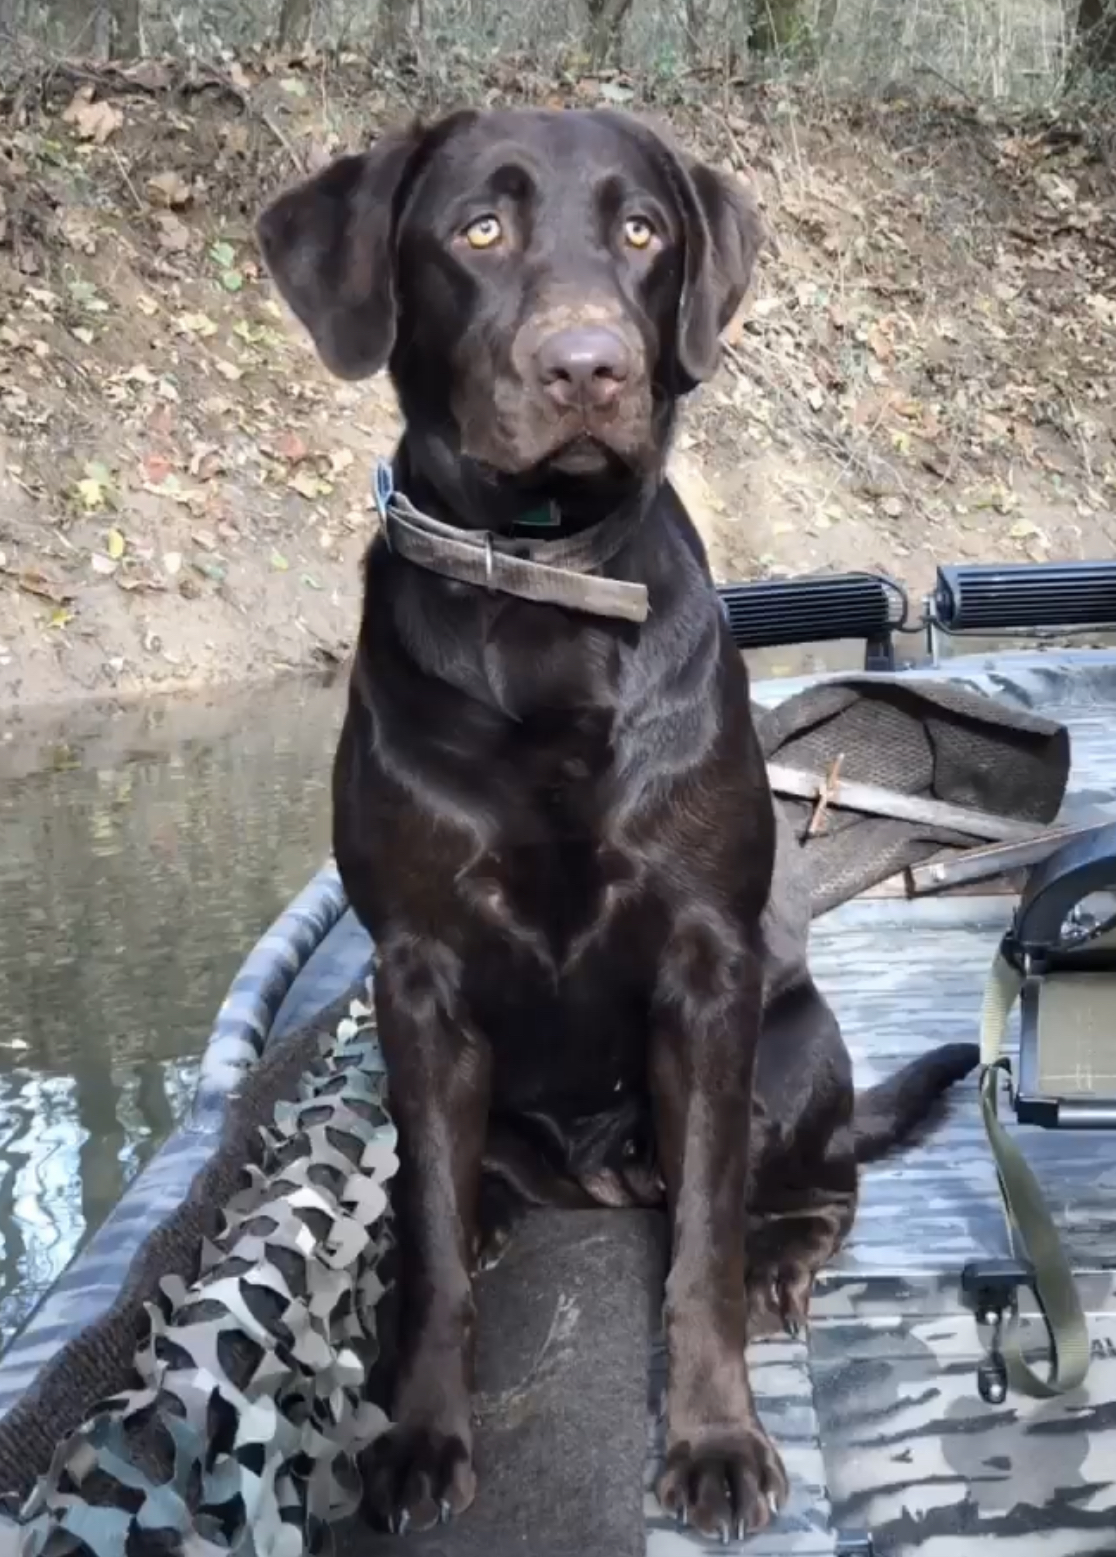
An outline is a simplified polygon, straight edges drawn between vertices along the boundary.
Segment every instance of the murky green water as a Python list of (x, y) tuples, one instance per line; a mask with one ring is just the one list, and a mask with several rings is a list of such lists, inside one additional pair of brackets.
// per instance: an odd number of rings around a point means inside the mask
[(185, 1111), (213, 1016), (246, 951), (325, 858), (329, 845), (329, 771), (341, 710), (341, 691), (290, 684), (264, 692), (117, 712), (80, 710), (61, 721), (0, 716), (0, 1347), (4, 1346)]

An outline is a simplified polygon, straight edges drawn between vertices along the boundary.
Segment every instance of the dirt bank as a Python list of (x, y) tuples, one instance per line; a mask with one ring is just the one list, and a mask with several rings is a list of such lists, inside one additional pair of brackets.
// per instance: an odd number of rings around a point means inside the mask
[[(0, 706), (237, 681), (342, 661), (357, 622), (359, 558), (371, 532), (367, 469), (393, 442), (397, 415), (385, 380), (351, 387), (329, 379), (259, 271), (250, 229), (261, 200), (284, 182), (414, 109), (417, 84), (371, 73), (364, 64), (258, 58), (213, 75), (151, 61), (127, 73), (58, 66), (7, 91), (0, 134)], [(836, 107), (785, 89), (746, 89), (664, 104), (683, 140), (754, 180), (777, 242), (730, 337), (724, 368), (687, 411), (674, 469), (723, 577), (858, 566), (883, 569), (921, 589), (939, 560), (1107, 557), (1116, 543), (1116, 134), (1101, 122), (1052, 118), (1004, 121), (939, 102)], [(451, 97), (493, 101), (641, 101), (639, 84), (614, 79), (538, 80), (519, 62), (454, 87)]]

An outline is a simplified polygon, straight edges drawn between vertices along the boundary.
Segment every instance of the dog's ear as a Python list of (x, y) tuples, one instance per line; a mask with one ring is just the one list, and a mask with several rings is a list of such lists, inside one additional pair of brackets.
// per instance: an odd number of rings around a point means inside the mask
[(720, 359), (719, 335), (734, 315), (747, 289), (766, 233), (755, 197), (746, 185), (701, 163), (689, 162), (685, 169), (685, 264), (678, 319), (677, 352), (680, 368), (695, 383), (711, 378)]
[(326, 367), (344, 380), (370, 376), (386, 365), (395, 337), (394, 231), (399, 199), (423, 132), (417, 127), (384, 136), (366, 154), (341, 156), (317, 175), (285, 192), (264, 210), (257, 223), (257, 235), (264, 262), (285, 302), (308, 330)]

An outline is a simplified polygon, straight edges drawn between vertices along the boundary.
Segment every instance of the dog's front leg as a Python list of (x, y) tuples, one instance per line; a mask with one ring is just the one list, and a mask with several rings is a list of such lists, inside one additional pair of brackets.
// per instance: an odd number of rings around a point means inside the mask
[(746, 1366), (745, 1209), (749, 1162), (752, 1081), (761, 1015), (762, 967), (756, 949), (745, 944), (734, 927), (707, 916), (677, 925), (662, 964), (653, 1021), (650, 1078), (658, 1149), (671, 1215), (672, 1248), (664, 1311), (668, 1360), (666, 1460), (656, 1490), (664, 1508), (706, 1535), (727, 1539), (763, 1528), (785, 1497), (788, 1487), (782, 1463), (757, 1416)]
[(377, 1522), (399, 1532), (425, 1529), (467, 1508), (475, 1494), (470, 1403), (475, 1311), (469, 1270), (489, 1101), (490, 1055), (487, 1045), (460, 1019), (458, 960), (444, 945), (408, 936), (379, 947), (375, 988), (377, 1024), (388, 1071), (391, 1109), (399, 1131), (400, 1170), (397, 1229), (401, 1247), (402, 1283), (399, 1361), (391, 1430), (375, 1441), (362, 1459), (365, 1508)]

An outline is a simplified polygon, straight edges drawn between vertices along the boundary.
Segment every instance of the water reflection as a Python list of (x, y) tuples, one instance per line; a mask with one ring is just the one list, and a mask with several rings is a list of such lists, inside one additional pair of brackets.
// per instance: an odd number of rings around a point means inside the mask
[(216, 1009), (247, 948), (323, 860), (329, 843), (329, 768), (340, 712), (339, 691), (290, 684), (247, 696), (126, 710), (74, 712), (63, 722), (10, 717), (0, 737), (0, 1347), (6, 1344), (189, 1105), (200, 1052)]

